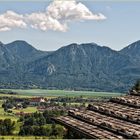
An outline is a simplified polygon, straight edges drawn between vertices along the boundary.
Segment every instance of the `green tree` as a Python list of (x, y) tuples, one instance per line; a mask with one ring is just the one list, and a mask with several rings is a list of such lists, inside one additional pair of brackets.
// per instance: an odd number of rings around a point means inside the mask
[(11, 121), (11, 119), (7, 119), (3, 120), (0, 120), (0, 135), (11, 135), (15, 128), (15, 122)]
[(57, 125), (53, 124), (52, 127), (52, 135), (54, 136), (63, 137), (65, 135), (65, 131), (63, 126), (59, 125)]
[(135, 84), (132, 89), (137, 91), (138, 93), (140, 90), (140, 80), (138, 80)]

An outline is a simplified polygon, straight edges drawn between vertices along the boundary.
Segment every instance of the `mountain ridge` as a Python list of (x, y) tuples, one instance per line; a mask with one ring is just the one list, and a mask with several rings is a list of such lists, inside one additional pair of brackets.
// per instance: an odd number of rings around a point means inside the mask
[[(125, 48), (119, 51), (113, 50), (106, 46), (101, 46), (95, 43), (84, 43), (80, 44), (74, 43), (62, 47), (55, 51), (50, 52), (46, 52), (35, 49), (33, 46), (24, 41), (19, 40), (11, 43), (6, 44), (0, 43), (0, 88), (32, 88), (36, 87), (40, 88), (63, 89), (86, 90), (109, 91), (115, 91), (119, 92), (127, 91), (137, 79), (140, 79), (140, 67), (139, 63), (140, 57), (140, 52), (135, 50), (140, 46), (140, 41), (131, 44)], [(137, 53), (137, 55), (133, 54)]]

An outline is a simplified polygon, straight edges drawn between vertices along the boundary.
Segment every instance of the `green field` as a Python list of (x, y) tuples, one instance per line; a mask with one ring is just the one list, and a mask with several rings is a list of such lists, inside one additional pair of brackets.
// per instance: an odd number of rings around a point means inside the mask
[[(18, 94), (18, 95), (14, 95), (14, 96), (18, 96), (19, 95), (25, 97), (33, 96), (37, 96), (52, 97), (63, 97), (61, 96), (68, 97), (75, 97), (79, 96), (88, 97), (108, 97), (121, 95), (123, 93), (118, 93), (106, 92), (102, 92), (86, 91), (74, 91), (58, 90), (53, 90), (37, 89), (30, 89), (26, 90), (18, 89), (9, 89), (13, 91), (13, 92), (17, 92)], [(9, 90), (8, 88), (7, 90)], [(9, 96), (11, 96), (10, 94)]]
[(14, 113), (9, 113), (5, 112), (3, 108), (2, 109), (2, 105), (3, 101), (1, 99), (0, 102), (0, 119), (12, 119), (10, 120), (16, 121), (20, 118), (14, 114), (18, 112), (32, 113), (36, 112), (37, 110), (37, 108), (35, 107), (28, 107), (24, 109), (17, 110), (13, 109), (12, 112)]
[(33, 113), (37, 111), (37, 108), (35, 107), (26, 107), (28, 108), (17, 110), (13, 109), (13, 113), (21, 112), (28, 113)]
[(18, 119), (18, 117), (13, 114), (7, 113), (6, 113), (2, 107), (2, 101), (0, 99), (0, 119), (12, 119), (10, 120), (17, 121)]
[(0, 140), (36, 140), (34, 139), (39, 140), (45, 140), (50, 139), (46, 136), (42, 137), (44, 136), (0, 136)]

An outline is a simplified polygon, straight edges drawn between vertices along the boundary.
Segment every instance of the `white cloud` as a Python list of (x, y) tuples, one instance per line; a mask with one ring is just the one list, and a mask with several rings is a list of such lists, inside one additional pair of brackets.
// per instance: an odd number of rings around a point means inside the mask
[(57, 19), (53, 18), (45, 13), (41, 12), (43, 13), (33, 13), (31, 14), (26, 16), (27, 23), (33, 28), (42, 30), (43, 31), (52, 30), (57, 31), (61, 31), (63, 32), (67, 30), (67, 25), (65, 24), (61, 24)]
[(107, 18), (104, 15), (100, 14), (95, 14), (90, 11), (86, 6), (79, 2), (79, 3), (74, 0), (64, 1), (65, 0), (60, 1), (62, 0), (56, 0), (50, 4), (47, 9), (47, 14), (52, 17), (59, 20), (66, 20), (70, 21), (77, 20), (102, 20)]
[(6, 13), (2, 14), (0, 14), (0, 31), (7, 31), (12, 29), (13, 28), (19, 27), (20, 28), (25, 28), (26, 26), (26, 24), (23, 20), (23, 16), (16, 13), (12, 11), (7, 11)]
[(63, 0), (55, 0), (47, 7), (46, 11), (43, 12), (33, 13), (32, 14), (27, 16), (28, 21), (31, 25), (32, 28), (40, 29), (44, 31), (51, 30), (57, 31), (61, 31), (65, 32), (68, 28), (68, 23), (73, 21), (90, 20), (103, 20), (107, 18), (102, 14), (101, 13), (97, 14), (92, 13), (86, 6), (79, 2), (79, 3), (74, 0), (65, 1)]
[(12, 29), (8, 27), (1, 27), (0, 30), (0, 32), (8, 31)]
[(5, 13), (0, 15), (0, 31), (7, 31), (17, 27), (18, 28), (24, 28), (28, 26), (32, 28), (37, 29), (44, 31), (52, 30), (55, 31), (60, 31), (64, 32), (67, 31), (69, 23), (75, 21), (94, 20), (103, 20), (107, 18), (102, 14), (101, 13), (95, 14), (88, 9), (85, 5), (79, 2), (76, 2), (76, 0), (70, 0), (66, 1), (62, 0), (54, 0), (46, 9), (45, 11), (40, 12), (36, 12), (29, 14), (21, 15), (16, 13), (12, 11), (8, 11)]

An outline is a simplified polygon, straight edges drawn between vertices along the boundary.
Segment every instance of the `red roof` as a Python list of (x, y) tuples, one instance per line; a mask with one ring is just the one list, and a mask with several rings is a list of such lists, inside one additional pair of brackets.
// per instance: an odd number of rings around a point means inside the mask
[(42, 101), (40, 100), (44, 98), (39, 97), (35, 97), (37, 98), (32, 98), (31, 97), (30, 102), (39, 102)]

